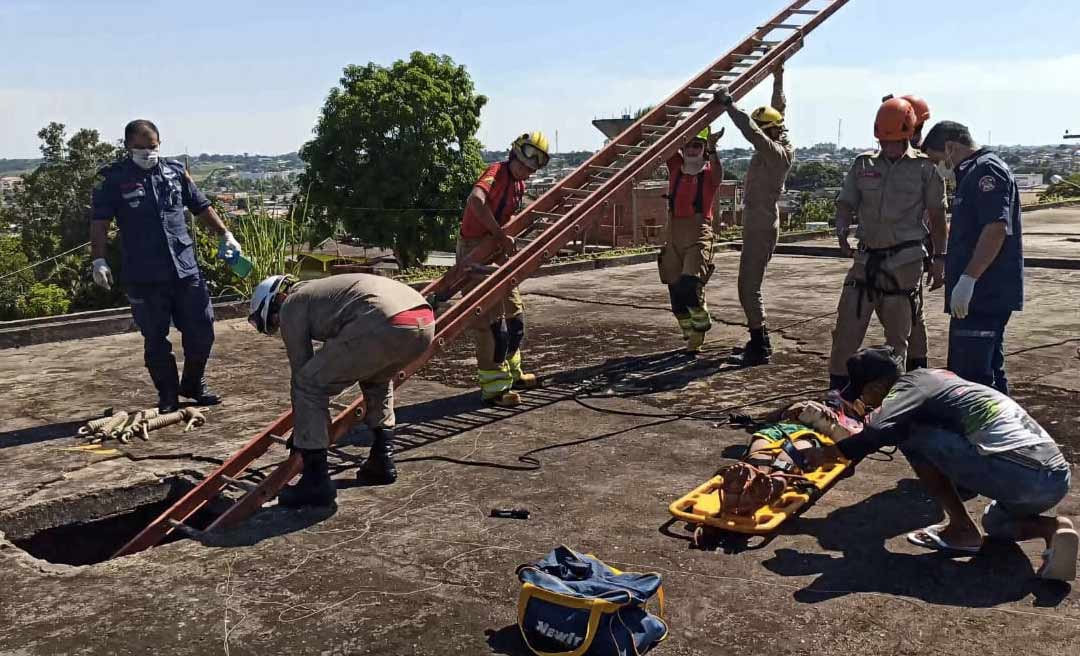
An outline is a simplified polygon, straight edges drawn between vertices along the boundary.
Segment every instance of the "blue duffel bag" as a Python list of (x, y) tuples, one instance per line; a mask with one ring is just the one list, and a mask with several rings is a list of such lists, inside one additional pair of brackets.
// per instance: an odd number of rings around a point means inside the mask
[[(518, 608), (518, 622), (522, 637), (531, 651), (539, 656), (639, 656), (667, 637), (668, 630), (663, 618), (663, 592), (660, 575), (622, 572), (589, 555), (580, 554), (561, 545), (538, 562), (519, 567), (517, 573), (522, 585)], [(658, 604), (658, 616), (649, 613), (645, 606), (655, 594)]]

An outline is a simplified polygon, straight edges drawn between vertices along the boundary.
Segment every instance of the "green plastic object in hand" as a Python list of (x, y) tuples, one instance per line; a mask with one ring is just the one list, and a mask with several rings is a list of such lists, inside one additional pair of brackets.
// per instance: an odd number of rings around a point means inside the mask
[(228, 260), (229, 266), (236, 275), (243, 279), (247, 278), (253, 269), (253, 263), (241, 254), (238, 253)]

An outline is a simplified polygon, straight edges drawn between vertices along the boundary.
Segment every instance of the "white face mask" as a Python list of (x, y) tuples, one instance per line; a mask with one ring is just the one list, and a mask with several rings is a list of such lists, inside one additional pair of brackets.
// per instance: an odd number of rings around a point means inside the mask
[(159, 158), (159, 152), (157, 148), (132, 148), (130, 151), (132, 161), (142, 169), (147, 170), (154, 168), (158, 164)]
[(696, 175), (703, 170), (705, 163), (705, 157), (701, 155), (694, 157), (683, 155), (683, 159), (682, 172), (688, 175)]
[(942, 160), (936, 164), (936, 168), (941, 177), (948, 182), (955, 183), (956, 179), (954, 169), (946, 163), (946, 160)]

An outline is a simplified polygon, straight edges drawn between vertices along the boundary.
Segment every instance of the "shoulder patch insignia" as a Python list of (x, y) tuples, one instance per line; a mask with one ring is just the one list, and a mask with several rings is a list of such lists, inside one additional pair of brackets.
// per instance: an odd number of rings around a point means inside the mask
[(989, 175), (981, 177), (978, 183), (981, 191), (985, 193), (993, 191), (996, 187), (996, 182), (993, 176)]
[(491, 185), (495, 183), (496, 178), (493, 174), (489, 176), (485, 176), (481, 178), (481, 182), (487, 184)]

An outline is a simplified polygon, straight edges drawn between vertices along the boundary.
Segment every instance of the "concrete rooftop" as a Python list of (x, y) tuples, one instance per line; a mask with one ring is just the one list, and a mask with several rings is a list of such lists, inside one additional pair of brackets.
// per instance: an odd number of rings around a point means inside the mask
[[(265, 510), (235, 530), (201, 542), (182, 539), (132, 557), (79, 567), (36, 560), (15, 546), (42, 530), (162, 500), (169, 488), (202, 476), (288, 406), (288, 373), (280, 340), (257, 336), (243, 320), (220, 322), (210, 382), (228, 398), (195, 433), (167, 429), (110, 457), (75, 451), (74, 428), (106, 407), (137, 409), (153, 402), (135, 334), (0, 350), (0, 531), (0, 625), (0, 652), (15, 654), (271, 654), (525, 654), (516, 634), (516, 566), (538, 558), (561, 542), (625, 568), (659, 572), (665, 580), (671, 636), (657, 654), (1074, 654), (1080, 652), (1080, 592), (1033, 579), (1039, 544), (992, 546), (973, 558), (950, 559), (914, 548), (902, 536), (939, 518), (902, 457), (876, 456), (773, 537), (711, 551), (691, 549), (684, 525), (670, 523), (666, 505), (709, 476), (748, 436), (719, 422), (734, 405), (758, 412), (776, 406), (759, 399), (823, 388), (832, 317), (846, 263), (836, 258), (776, 256), (766, 292), (779, 352), (771, 366), (740, 371), (722, 364), (731, 347), (745, 340), (735, 287), (738, 253), (721, 252), (709, 293), (717, 324), (701, 357), (685, 357), (652, 264), (533, 279), (524, 285), (529, 312), (528, 363), (548, 380), (518, 411), (482, 409), (472, 387), (473, 365), (467, 340), (460, 340), (400, 390), (401, 479), (389, 488), (352, 486), (355, 462), (335, 460), (340, 493), (336, 512)], [(1027, 278), (1028, 309), (1012, 321), (1007, 346), (1015, 395), (1062, 444), (1071, 461), (1080, 463), (1080, 340), (1079, 313), (1080, 271), (1031, 269)], [(1068, 235), (1078, 233), (1080, 210), (1052, 210), (1027, 215), (1029, 251), (1046, 246), (1080, 259)], [(36, 543), (38, 551), (91, 560), (132, 527), (101, 523), (96, 534), (56, 532)], [(943, 364), (947, 320), (939, 292), (928, 296), (933, 363)], [(531, 509), (528, 522), (487, 518), (496, 506)], [(362, 459), (368, 435), (360, 430), (347, 439), (346, 454)], [(1080, 516), (1080, 491), (1073, 491), (1059, 510)], [(875, 322), (869, 342), (882, 338)], [(695, 412), (697, 420), (670, 417)]]

